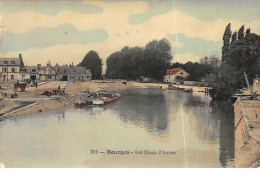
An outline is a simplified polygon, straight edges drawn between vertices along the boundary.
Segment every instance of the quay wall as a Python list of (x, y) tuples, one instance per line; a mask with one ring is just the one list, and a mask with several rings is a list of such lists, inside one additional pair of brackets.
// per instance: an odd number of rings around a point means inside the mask
[(243, 110), (244, 105), (241, 99), (239, 97), (234, 104), (234, 114), (235, 144), (235, 167), (240, 168), (256, 167), (260, 167), (260, 146), (258, 138), (251, 134), (251, 130), (247, 114), (246, 114), (244, 108)]

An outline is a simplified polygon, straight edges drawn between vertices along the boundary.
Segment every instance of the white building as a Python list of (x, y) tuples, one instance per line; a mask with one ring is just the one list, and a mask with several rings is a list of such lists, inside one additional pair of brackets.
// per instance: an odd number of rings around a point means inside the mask
[(181, 81), (177, 79), (176, 80), (176, 76), (178, 79), (178, 75), (180, 78), (183, 77), (181, 78), (186, 79), (190, 74), (186, 72), (186, 71), (181, 68), (173, 68), (171, 69), (167, 69), (166, 75), (164, 77), (164, 82), (171, 83), (181, 83)]

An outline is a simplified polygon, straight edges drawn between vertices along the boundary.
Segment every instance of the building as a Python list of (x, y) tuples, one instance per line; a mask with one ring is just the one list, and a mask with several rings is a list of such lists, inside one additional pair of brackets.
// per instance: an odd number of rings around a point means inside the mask
[(19, 80), (19, 74), (21, 70), (24, 66), (23, 60), (21, 54), (19, 54), (19, 57), (9, 58), (0, 58), (0, 72), (2, 76), (1, 79), (4, 82), (8, 82), (6, 81), (13, 82)]
[(23, 60), (21, 54), (19, 54), (19, 58), (0, 58), (0, 77), (1, 81), (5, 82), (16, 81), (33, 81), (35, 80), (42, 81), (91, 81), (92, 79), (92, 72), (84, 67), (74, 66), (73, 64), (60, 66), (57, 64), (53, 67), (49, 61), (46, 66), (42, 66), (39, 64), (36, 66), (24, 66)]
[[(174, 83), (178, 84), (179, 83), (183, 83), (184, 79), (186, 79), (190, 74), (186, 72), (186, 71), (181, 68), (174, 68), (170, 69), (167, 69), (166, 74), (164, 77), (164, 82), (170, 83)], [(182, 78), (183, 78), (183, 80), (179, 79)]]
[(21, 70), (19, 74), (19, 79), (20, 81), (31, 80), (38, 80), (39, 78), (39, 66), (24, 66)]
[(39, 69), (39, 80), (50, 80), (55, 81), (53, 80), (62, 81), (91, 81), (92, 79), (92, 75), (90, 71), (84, 67), (74, 66), (73, 64), (60, 66), (57, 64), (54, 66), (53, 67), (49, 61), (46, 66)]

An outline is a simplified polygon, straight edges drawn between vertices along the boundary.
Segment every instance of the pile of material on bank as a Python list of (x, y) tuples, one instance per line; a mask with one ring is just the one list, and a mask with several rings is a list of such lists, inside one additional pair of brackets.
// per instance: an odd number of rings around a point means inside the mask
[(74, 101), (74, 105), (79, 108), (86, 106), (101, 106), (112, 103), (119, 99), (120, 98), (120, 94), (119, 93), (115, 93), (105, 90), (100, 90), (100, 91), (92, 93), (87, 94), (86, 96), (78, 99)]

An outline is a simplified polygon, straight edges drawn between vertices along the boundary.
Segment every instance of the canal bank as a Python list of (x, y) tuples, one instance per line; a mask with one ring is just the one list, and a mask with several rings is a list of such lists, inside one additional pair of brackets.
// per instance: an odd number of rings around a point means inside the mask
[(235, 167), (241, 168), (254, 167), (259, 167), (260, 165), (260, 107), (260, 101), (256, 100), (248, 100), (248, 98), (244, 97), (239, 97), (234, 104), (234, 121), (235, 143)]
[[(10, 98), (10, 95), (14, 93), (11, 84), (10, 87), (5, 89), (1, 90), (2, 92), (7, 94), (9, 96), (4, 98), (0, 102), (0, 120), (4, 117), (16, 116), (34, 113), (40, 113), (45, 111), (52, 110), (67, 106), (73, 106), (74, 100), (80, 97), (87, 91), (94, 92), (103, 89), (117, 89), (117, 90), (129, 88), (159, 89), (168, 89), (168, 84), (158, 83), (144, 83), (129, 81), (128, 80), (127, 85), (123, 84), (122, 85), (122, 81), (107, 82), (106, 83), (98, 82), (76, 82), (67, 86), (66, 85), (66, 82), (60, 81), (53, 81), (49, 82), (44, 83), (46, 84), (39, 85), (37, 89), (34, 87), (27, 87), (25, 92), (17, 92), (18, 96), (17, 98)], [(66, 86), (66, 91), (67, 96), (53, 96), (49, 97), (42, 94), (46, 91), (52, 91), (57, 90), (60, 85), (61, 88)], [(195, 86), (185, 86), (184, 89), (193, 88), (195, 92), (201, 90)], [(25, 102), (29, 102), (33, 104), (23, 106), (22, 103), (24, 104)]]

